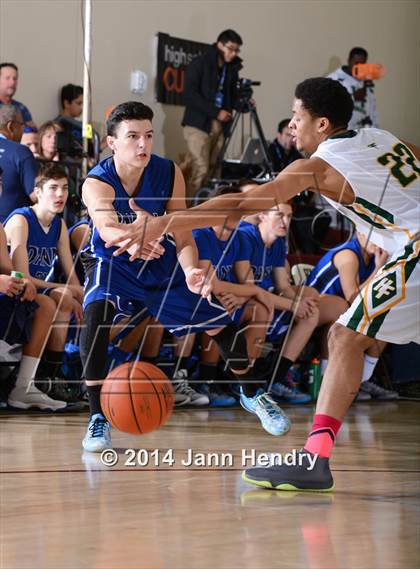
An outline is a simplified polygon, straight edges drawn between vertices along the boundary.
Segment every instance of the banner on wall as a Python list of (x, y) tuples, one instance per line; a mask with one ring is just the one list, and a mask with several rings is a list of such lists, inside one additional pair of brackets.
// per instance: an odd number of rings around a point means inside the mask
[(157, 101), (165, 104), (178, 105), (185, 105), (183, 96), (185, 79), (185, 72), (186, 68), (193, 58), (209, 49), (210, 44), (193, 41), (174, 37), (164, 33), (158, 33), (158, 40), (157, 93)]

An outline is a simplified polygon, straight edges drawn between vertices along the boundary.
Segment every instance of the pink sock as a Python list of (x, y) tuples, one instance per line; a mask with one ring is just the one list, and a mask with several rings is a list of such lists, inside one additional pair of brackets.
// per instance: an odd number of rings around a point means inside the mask
[(313, 424), (304, 448), (313, 454), (318, 454), (319, 456), (328, 458), (331, 454), (334, 444), (336, 436), (340, 428), (342, 423), (336, 419), (327, 415), (319, 414), (315, 414)]

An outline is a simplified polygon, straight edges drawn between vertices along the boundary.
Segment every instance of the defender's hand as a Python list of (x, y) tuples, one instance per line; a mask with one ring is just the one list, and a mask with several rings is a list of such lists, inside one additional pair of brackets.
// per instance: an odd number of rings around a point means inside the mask
[[(144, 245), (141, 250), (140, 254), (140, 258), (146, 261), (160, 258), (165, 252), (165, 248), (159, 243), (162, 241), (163, 237), (155, 240), (151, 242)], [(131, 252), (135, 253), (137, 248), (128, 248), (128, 253), (132, 256)]]
[[(149, 213), (139, 208), (132, 198), (129, 202), (130, 207), (136, 214), (137, 219), (131, 224), (110, 223), (106, 226), (117, 230), (117, 236), (113, 239), (106, 242), (105, 246), (109, 248), (117, 245), (117, 250), (112, 254), (118, 256), (129, 250), (131, 261), (142, 257), (142, 254), (146, 246), (161, 237), (163, 233), (156, 225), (156, 219)], [(153, 220), (153, 226), (149, 223)]]

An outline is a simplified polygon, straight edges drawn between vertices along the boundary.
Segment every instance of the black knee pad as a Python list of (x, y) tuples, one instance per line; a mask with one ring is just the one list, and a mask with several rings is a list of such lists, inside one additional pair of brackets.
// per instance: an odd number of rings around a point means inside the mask
[(103, 300), (94, 302), (88, 305), (84, 312), (84, 320), (80, 338), (80, 354), (83, 366), (83, 376), (90, 380), (97, 380), (104, 379), (108, 373), (107, 359), (110, 331), (115, 313), (115, 308), (111, 302)]
[(216, 335), (212, 337), (215, 340), (219, 347), (221, 356), (228, 366), (236, 370), (244, 370), (248, 368), (249, 363), (246, 340), (240, 329), (232, 322)]

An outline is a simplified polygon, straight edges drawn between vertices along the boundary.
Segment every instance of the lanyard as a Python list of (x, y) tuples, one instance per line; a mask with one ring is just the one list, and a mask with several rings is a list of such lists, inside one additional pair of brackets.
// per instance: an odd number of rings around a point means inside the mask
[(224, 64), (222, 69), (216, 94), (215, 101), (216, 107), (221, 108), (222, 108), (224, 99), (223, 88), (226, 76), (226, 64)]

